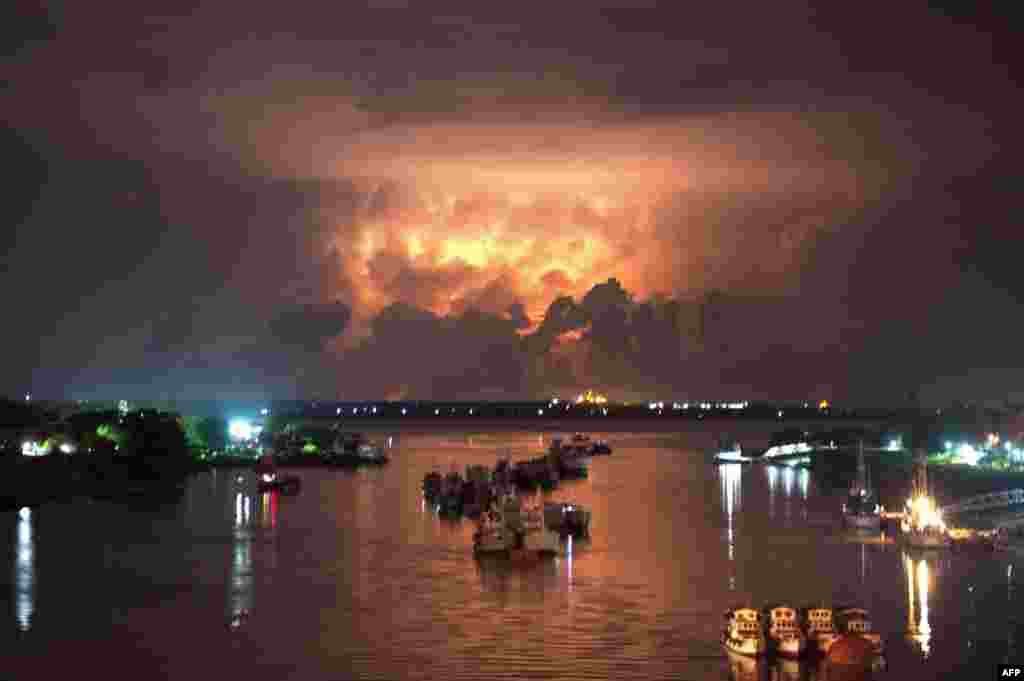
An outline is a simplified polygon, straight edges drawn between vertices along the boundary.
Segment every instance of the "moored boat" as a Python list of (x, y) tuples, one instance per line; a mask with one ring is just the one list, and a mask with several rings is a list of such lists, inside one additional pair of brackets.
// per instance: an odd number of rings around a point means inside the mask
[(885, 651), (881, 635), (874, 630), (867, 610), (859, 607), (843, 607), (835, 609), (835, 617), (839, 630), (842, 634), (861, 637), (869, 642), (875, 654), (881, 654)]
[(257, 492), (263, 492), (276, 490), (286, 494), (298, 491), (301, 482), (299, 477), (292, 475), (279, 475), (272, 455), (266, 455), (260, 459), (255, 468), (257, 476)]
[(590, 511), (581, 505), (558, 502), (544, 504), (544, 521), (549, 528), (562, 534), (570, 534), (574, 536), (581, 537), (589, 535), (589, 527), (591, 516)]
[(539, 507), (529, 507), (523, 510), (521, 518), (521, 548), (528, 552), (540, 554), (555, 554), (560, 551), (559, 534), (553, 530), (548, 528), (544, 521), (543, 513)]
[(833, 618), (833, 612), (831, 608), (818, 606), (804, 608), (801, 612), (808, 648), (814, 647), (820, 653), (827, 654), (832, 645), (838, 637)]
[(863, 452), (863, 445), (861, 441), (858, 452), (857, 479), (851, 487), (846, 501), (843, 506), (843, 516), (845, 524), (852, 528), (863, 530), (879, 530), (881, 526), (881, 509), (871, 488)]
[(799, 614), (796, 609), (783, 605), (765, 607), (764, 614), (766, 629), (766, 634), (769, 650), (785, 657), (798, 657), (804, 653), (807, 644), (807, 640), (800, 626)]
[(740, 655), (757, 657), (767, 652), (767, 645), (762, 623), (762, 615), (758, 610), (748, 607), (738, 607), (727, 610), (724, 614), (724, 619), (722, 635), (722, 644), (727, 650)]
[(515, 545), (515, 535), (507, 526), (502, 512), (499, 508), (489, 510), (482, 518), (473, 536), (475, 554), (507, 554)]

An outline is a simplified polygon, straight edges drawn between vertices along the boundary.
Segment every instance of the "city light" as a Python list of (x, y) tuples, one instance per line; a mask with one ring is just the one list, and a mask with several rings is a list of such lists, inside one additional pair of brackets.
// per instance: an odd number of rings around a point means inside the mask
[(974, 466), (977, 464), (982, 455), (976, 448), (969, 444), (965, 443), (959, 446), (956, 453), (956, 459), (958, 463), (962, 463)]
[(828, 409), (830, 406), (830, 404), (828, 400), (821, 400), (819, 404), (819, 409), (824, 410)]
[(577, 404), (595, 404), (599, 405), (607, 403), (607, 398), (603, 395), (587, 389), (587, 391), (577, 396), (576, 401)]
[(66, 454), (70, 454), (75, 451), (75, 447), (70, 443), (64, 442), (59, 447), (60, 451)]
[(891, 439), (887, 445), (886, 449), (891, 452), (900, 451), (903, 449), (903, 444), (901, 435)]
[(229, 427), (229, 433), (232, 439), (240, 441), (249, 440), (254, 436), (254, 427), (246, 420), (238, 419), (230, 422)]
[(265, 408), (263, 408), (262, 410), (261, 408), (260, 414), (263, 416), (267, 416), (269, 413), (269, 409)]
[(27, 441), (22, 444), (22, 453), (24, 456), (35, 457), (47, 455), (50, 451), (50, 445), (48, 441), (45, 441), (41, 443), (33, 441)]

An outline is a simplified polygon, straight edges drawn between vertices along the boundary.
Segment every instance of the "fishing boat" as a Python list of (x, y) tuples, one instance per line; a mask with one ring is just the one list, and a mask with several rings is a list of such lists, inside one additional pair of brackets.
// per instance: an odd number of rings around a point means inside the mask
[(870, 643), (875, 654), (882, 654), (884, 650), (883, 640), (880, 634), (874, 630), (867, 610), (859, 607), (842, 607), (835, 609), (835, 616), (841, 632), (848, 635), (855, 635), (865, 639)]
[(762, 623), (762, 615), (756, 609), (748, 607), (737, 607), (727, 610), (724, 614), (724, 619), (722, 635), (722, 644), (729, 651), (740, 655), (755, 656), (764, 655), (767, 651), (767, 645)]
[(521, 548), (527, 552), (535, 553), (539, 555), (546, 554), (557, 554), (560, 550), (559, 534), (553, 530), (548, 528), (544, 521), (544, 515), (539, 507), (529, 507), (522, 510), (521, 521)]
[(582, 505), (558, 502), (549, 502), (544, 505), (544, 520), (547, 527), (561, 534), (572, 535), (578, 537), (588, 536), (591, 512)]
[(863, 449), (863, 441), (860, 440), (857, 463), (857, 479), (851, 487), (846, 501), (843, 506), (843, 513), (844, 523), (849, 527), (864, 530), (879, 530), (881, 526), (881, 508), (870, 486)]
[(786, 657), (798, 657), (804, 653), (807, 643), (807, 639), (801, 628), (798, 612), (793, 608), (783, 605), (778, 605), (764, 608), (764, 616), (766, 624), (766, 633), (769, 649), (779, 655)]
[(503, 513), (499, 507), (488, 511), (482, 518), (473, 536), (474, 548), (474, 553), (478, 555), (487, 554), (506, 554), (515, 546), (515, 534), (508, 529)]
[(820, 607), (805, 607), (801, 613), (808, 647), (812, 647), (825, 656), (838, 636), (834, 625), (832, 608)]

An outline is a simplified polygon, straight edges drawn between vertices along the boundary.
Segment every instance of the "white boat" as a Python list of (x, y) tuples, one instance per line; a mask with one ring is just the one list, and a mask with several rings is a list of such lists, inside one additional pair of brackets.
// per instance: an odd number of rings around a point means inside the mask
[(769, 648), (778, 655), (786, 657), (798, 657), (804, 653), (807, 643), (807, 639), (801, 628), (798, 613), (795, 609), (784, 605), (765, 608), (766, 633)]
[(754, 608), (738, 607), (725, 611), (722, 635), (722, 644), (727, 650), (737, 654), (756, 657), (766, 654), (767, 646), (762, 623), (761, 613)]
[(833, 619), (833, 613), (831, 608), (819, 607), (810, 607), (803, 610), (803, 619), (808, 647), (812, 646), (825, 656), (828, 652), (838, 636)]
[(836, 609), (835, 616), (843, 633), (860, 636), (870, 642), (875, 654), (881, 654), (885, 651), (881, 635), (873, 630), (872, 624), (867, 609), (854, 607)]

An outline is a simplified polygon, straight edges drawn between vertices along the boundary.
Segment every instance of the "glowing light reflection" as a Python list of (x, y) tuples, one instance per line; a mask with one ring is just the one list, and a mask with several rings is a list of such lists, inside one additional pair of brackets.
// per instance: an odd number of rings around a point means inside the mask
[[(928, 658), (930, 654), (930, 642), (932, 631), (930, 620), (929, 598), (931, 583), (930, 567), (925, 559), (913, 559), (904, 553), (904, 560), (908, 586), (908, 632), (909, 636), (919, 649), (923, 658)], [(915, 618), (915, 605), (917, 605), (917, 615)]]
[(253, 588), (251, 535), (247, 528), (250, 520), (250, 499), (238, 491), (235, 502), (235, 527), (233, 532), (232, 555), (229, 585), (229, 611), (231, 628), (239, 628), (253, 608)]
[(730, 590), (735, 590), (735, 542), (734, 519), (741, 506), (741, 486), (742, 464), (721, 464), (719, 468), (719, 476), (721, 484), (722, 505), (726, 516), (727, 526), (727, 543), (728, 559), (730, 563)]
[(19, 510), (16, 532), (14, 573), (15, 600), (15, 616), (18, 629), (24, 632), (30, 631), (34, 614), (35, 604), (36, 577), (35, 564), (35, 545), (33, 527), (32, 510), (26, 507)]

